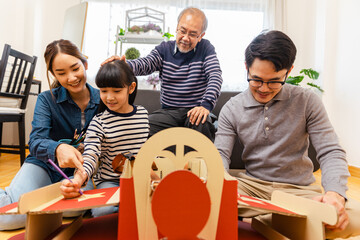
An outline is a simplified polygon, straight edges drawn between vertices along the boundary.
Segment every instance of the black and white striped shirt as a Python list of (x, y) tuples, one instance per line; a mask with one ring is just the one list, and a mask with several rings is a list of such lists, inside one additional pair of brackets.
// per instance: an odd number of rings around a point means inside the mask
[(120, 174), (115, 173), (112, 167), (112, 162), (116, 155), (128, 151), (136, 155), (142, 146), (148, 138), (149, 130), (148, 112), (143, 106), (134, 106), (134, 110), (130, 113), (124, 114), (119, 113), (108, 110), (96, 115), (91, 122), (86, 133), (85, 148), (83, 155), (84, 161), (83, 165), (89, 177), (93, 175), (99, 160), (100, 162), (99, 169), (93, 178), (96, 185), (104, 181), (119, 181)]

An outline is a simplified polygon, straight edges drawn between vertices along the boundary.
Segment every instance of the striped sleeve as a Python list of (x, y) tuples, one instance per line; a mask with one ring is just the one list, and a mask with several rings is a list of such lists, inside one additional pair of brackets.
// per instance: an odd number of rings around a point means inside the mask
[(96, 168), (98, 161), (100, 157), (101, 149), (101, 144), (104, 137), (104, 133), (102, 127), (101, 119), (97, 116), (95, 116), (90, 123), (86, 133), (86, 137), (84, 143), (85, 148), (84, 151), (83, 155), (84, 163), (83, 165), (85, 170), (89, 177), (90, 178), (93, 174)]
[(214, 108), (220, 93), (223, 80), (221, 75), (222, 73), (219, 62), (214, 49), (213, 50), (213, 54), (207, 56), (203, 64), (203, 68), (205, 72), (205, 75), (208, 80), (208, 84), (206, 88), (206, 91), (201, 102), (201, 106), (202, 106), (211, 111)]
[(143, 58), (140, 58), (135, 60), (131, 60), (127, 61), (130, 67), (133, 71), (136, 76), (148, 75), (156, 71), (160, 71), (162, 67), (162, 59), (159, 53), (156, 49), (153, 49), (150, 53), (150, 54)]

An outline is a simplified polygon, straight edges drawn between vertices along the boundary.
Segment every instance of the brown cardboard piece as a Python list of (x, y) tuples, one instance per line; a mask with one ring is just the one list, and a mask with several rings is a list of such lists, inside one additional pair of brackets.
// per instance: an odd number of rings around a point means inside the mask
[(337, 213), (335, 207), (331, 205), (322, 203), (317, 201), (297, 196), (280, 191), (274, 191), (272, 195), (271, 202), (281, 207), (307, 217), (305, 218), (284, 214), (274, 213), (272, 214), (271, 223), (262, 220), (258, 217), (252, 220), (252, 224), (253, 228), (264, 235), (266, 237), (270, 239), (286, 239), (299, 240), (303, 239), (312, 240), (320, 240), (325, 239), (325, 231), (324, 224), (333, 225), (337, 223), (338, 219)]
[[(50, 205), (56, 202), (64, 200), (63, 196), (61, 195), (60, 188), (61, 183), (59, 182), (33, 191), (22, 195), (19, 200), (17, 214), (27, 214), (27, 219), (25, 229), (25, 239), (30, 240), (36, 240), (45, 238), (62, 226), (62, 216), (63, 210), (59, 209), (49, 210), (41, 210), (46, 208)], [(68, 211), (78, 211), (90, 209), (96, 207), (108, 206), (113, 205), (118, 205), (120, 195), (119, 188), (109, 188), (111, 196), (108, 197), (107, 203), (101, 204), (92, 204), (87, 206), (75, 207), (65, 210)], [(73, 223), (68, 226), (59, 233), (56, 237), (57, 240), (69, 239), (77, 230), (81, 225), (81, 218), (73, 221)], [(97, 191), (104, 192), (100, 189), (85, 191), (84, 195)], [(14, 212), (7, 214), (15, 214)], [(69, 200), (73, 202), (73, 199)]]

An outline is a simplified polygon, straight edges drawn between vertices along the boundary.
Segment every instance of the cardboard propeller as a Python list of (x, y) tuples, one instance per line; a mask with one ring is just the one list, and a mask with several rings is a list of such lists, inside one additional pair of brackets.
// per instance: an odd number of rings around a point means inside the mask
[[(210, 140), (202, 134), (187, 128), (170, 128), (153, 135), (142, 147), (138, 153), (133, 167), (129, 164), (124, 165), (124, 172), (120, 180), (121, 192), (120, 196), (118, 239), (158, 239), (164, 237), (175, 239), (184, 239), (185, 235), (180, 232), (189, 231), (188, 239), (237, 239), (237, 181), (224, 171), (220, 155), (216, 148)], [(155, 162), (162, 179), (152, 195), (151, 180), (151, 171), (153, 162)], [(200, 221), (195, 223), (193, 228), (176, 226), (177, 217), (184, 220), (194, 219)], [(169, 212), (176, 215), (171, 218), (161, 218)], [(184, 194), (181, 197), (176, 193), (177, 189)], [(206, 178), (206, 184), (201, 181), (200, 177)], [(206, 208), (208, 200), (210, 203), (210, 209)], [(197, 192), (191, 189), (196, 185)], [(196, 199), (204, 199), (200, 202), (194, 201)], [(204, 208), (198, 206), (202, 201)], [(192, 169), (192, 173), (183, 168)], [(168, 151), (171, 146), (174, 151)], [(184, 149), (193, 149), (188, 152)]]

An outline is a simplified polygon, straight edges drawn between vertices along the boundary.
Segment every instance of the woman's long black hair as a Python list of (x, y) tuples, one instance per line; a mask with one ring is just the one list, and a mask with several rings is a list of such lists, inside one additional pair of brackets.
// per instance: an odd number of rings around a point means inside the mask
[[(128, 102), (131, 106), (134, 102), (137, 92), (137, 79), (133, 72), (125, 61), (119, 60), (114, 60), (116, 61), (109, 62), (103, 65), (99, 70), (95, 78), (95, 82), (98, 88), (105, 88), (109, 87), (114, 88), (122, 88), (130, 86), (134, 81), (136, 84), (136, 86), (133, 92), (129, 96)], [(106, 106), (101, 100), (98, 112), (102, 112), (108, 108)]]

